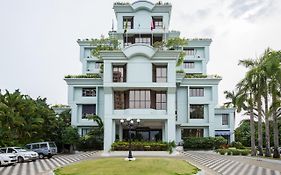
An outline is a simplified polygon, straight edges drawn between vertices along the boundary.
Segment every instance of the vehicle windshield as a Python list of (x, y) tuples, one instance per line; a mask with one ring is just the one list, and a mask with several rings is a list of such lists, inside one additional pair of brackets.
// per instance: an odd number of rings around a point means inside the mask
[(17, 150), (19, 152), (26, 152), (27, 150), (23, 148), (18, 147), (13, 149)]
[(52, 147), (56, 147), (55, 143), (53, 142), (49, 142), (49, 146)]

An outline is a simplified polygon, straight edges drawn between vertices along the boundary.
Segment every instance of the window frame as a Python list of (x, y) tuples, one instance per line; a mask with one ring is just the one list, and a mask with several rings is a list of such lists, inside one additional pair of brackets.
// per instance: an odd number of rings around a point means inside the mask
[(126, 21), (128, 21), (128, 29), (133, 29), (134, 27), (134, 16), (123, 16), (123, 29), (125, 29)]
[[(204, 112), (205, 107), (204, 106), (206, 105), (198, 104), (190, 104), (189, 111), (190, 109), (189, 114), (190, 115), (189, 118), (192, 119), (204, 119), (204, 114), (205, 110)], [(203, 110), (201, 111), (197, 111), (197, 114), (196, 111), (192, 111), (192, 110), (192, 106), (193, 108), (197, 108), (197, 109), (193, 109), (194, 110), (198, 110), (200, 107), (200, 110)]]
[[(112, 82), (117, 83), (122, 83), (126, 82), (127, 72), (127, 64), (121, 65), (114, 65), (113, 63), (112, 68)], [(114, 71), (115, 73), (116, 74), (118, 72), (119, 72), (121, 76), (120, 75), (120, 79), (119, 77), (114, 77), (119, 75), (115, 75), (114, 76)]]
[(194, 69), (195, 67), (195, 62), (187, 61), (186, 62), (185, 61), (183, 65), (185, 69)]
[[(82, 97), (96, 97), (96, 88), (82, 88)], [(92, 93), (92, 95), (86, 94), (89, 93), (91, 94)], [(93, 91), (93, 92), (89, 92), (89, 91)]]
[(205, 88), (201, 87), (190, 87), (189, 90), (189, 96), (192, 97), (204, 97), (205, 95)]
[[(167, 92), (165, 91), (156, 91), (155, 108), (157, 110), (167, 110)], [(160, 95), (160, 101), (158, 101), (159, 99), (158, 100), (157, 95)]]
[[(96, 115), (96, 104), (82, 104), (82, 111), (81, 109), (82, 115), (82, 119), (87, 119), (87, 115)], [(93, 106), (93, 113), (89, 113), (83, 112), (83, 107), (85, 107), (86, 106)]]
[[(152, 75), (153, 77), (152, 78), (153, 82), (160, 83), (166, 83), (168, 80), (168, 65), (157, 65), (153, 64), (152, 69), (153, 69), (152, 71)], [(160, 70), (160, 75), (158, 74), (159, 72), (158, 70)], [(165, 73), (164, 71), (165, 69)]]
[(223, 114), (221, 115), (222, 117), (222, 125), (229, 125), (229, 114)]

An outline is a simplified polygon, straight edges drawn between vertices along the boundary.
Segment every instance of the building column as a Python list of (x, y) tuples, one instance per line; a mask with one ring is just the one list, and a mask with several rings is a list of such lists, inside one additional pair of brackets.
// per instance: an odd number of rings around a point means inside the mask
[(180, 126), (176, 126), (176, 143), (178, 143), (182, 141), (181, 134), (181, 127)]
[(112, 143), (114, 143), (116, 138), (116, 124), (115, 120), (112, 120)]
[(119, 140), (122, 141), (123, 139), (123, 130), (122, 125), (119, 125)]
[(172, 117), (171, 118), (167, 120), (167, 131), (166, 129), (167, 136), (167, 140), (168, 142), (172, 141), (176, 141), (176, 136), (175, 138), (176, 134), (175, 135), (176, 131), (176, 126), (174, 116)]
[(112, 137), (113, 131), (113, 127), (112, 129), (113, 123), (111, 118), (106, 118), (105, 116), (104, 123), (104, 152), (109, 152), (111, 148), (111, 146), (113, 139), (113, 135)]

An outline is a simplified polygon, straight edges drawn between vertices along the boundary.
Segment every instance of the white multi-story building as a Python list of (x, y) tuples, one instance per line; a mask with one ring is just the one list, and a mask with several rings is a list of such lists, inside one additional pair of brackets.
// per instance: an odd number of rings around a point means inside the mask
[[(77, 40), (80, 47), (80, 60), (82, 64), (82, 74), (99, 73), (100, 67), (103, 63), (103, 73), (101, 78), (90, 78), (86, 76), (80, 78), (69, 76), (64, 79), (68, 85), (68, 102), (72, 110), (72, 125), (77, 127), (81, 135), (87, 134), (91, 127), (98, 126), (93, 121), (86, 118), (87, 114), (98, 114), (104, 122), (104, 151), (110, 150), (112, 143), (117, 140), (128, 140), (129, 131), (121, 125), (120, 120), (129, 118), (141, 120), (140, 125), (131, 131), (131, 135), (135, 140), (156, 141), (172, 141), (181, 142), (184, 137), (192, 137), (223, 136), (230, 142), (234, 140), (234, 109), (217, 108), (218, 102), (218, 85), (221, 80), (219, 76), (206, 75), (209, 58), (209, 47), (212, 41), (211, 39), (188, 39), (188, 44), (175, 50), (159, 49), (150, 46), (157, 41), (166, 41), (171, 38), (179, 37), (180, 33), (176, 31), (169, 31), (171, 11), (172, 7), (170, 3), (160, 3), (154, 4), (147, 1), (137, 1), (131, 4), (127, 3), (115, 3), (113, 7), (117, 21), (117, 30), (109, 32), (110, 37), (117, 38), (120, 44), (120, 49), (112, 51), (100, 51), (101, 60), (91, 55), (91, 51), (95, 47), (89, 39)], [(181, 51), (187, 52), (182, 66), (176, 66)], [(127, 31), (124, 35), (124, 26), (128, 26)], [(184, 73), (177, 73), (177, 70), (183, 70)]]

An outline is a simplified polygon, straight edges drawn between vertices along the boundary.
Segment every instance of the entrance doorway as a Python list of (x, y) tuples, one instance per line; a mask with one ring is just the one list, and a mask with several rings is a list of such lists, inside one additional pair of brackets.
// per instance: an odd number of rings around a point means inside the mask
[[(132, 129), (130, 133), (132, 141), (162, 141), (162, 129), (158, 129), (142, 128), (135, 128), (137, 129)], [(123, 129), (123, 139), (124, 141), (128, 141), (129, 135), (129, 130), (127, 129)]]

